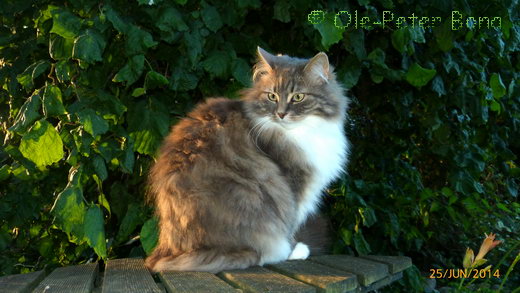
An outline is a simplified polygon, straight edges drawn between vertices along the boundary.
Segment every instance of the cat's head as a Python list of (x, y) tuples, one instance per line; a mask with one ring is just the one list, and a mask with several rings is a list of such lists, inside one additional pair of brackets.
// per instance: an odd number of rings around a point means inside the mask
[(253, 87), (245, 91), (245, 98), (247, 102), (247, 112), (255, 118), (268, 118), (274, 122), (285, 125), (300, 121), (312, 115), (321, 117), (325, 119), (336, 120), (344, 118), (348, 101), (344, 95), (343, 90), (337, 82), (331, 65), (326, 54), (321, 52), (310, 59), (303, 59), (280, 55), (275, 56), (258, 47), (258, 61), (253, 70)]

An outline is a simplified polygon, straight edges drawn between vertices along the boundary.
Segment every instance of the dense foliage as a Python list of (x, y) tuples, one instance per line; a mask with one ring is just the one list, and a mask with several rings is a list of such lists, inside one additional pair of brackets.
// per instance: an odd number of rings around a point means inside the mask
[[(158, 145), (171, 126), (205, 96), (223, 95), (237, 98), (237, 91), (250, 83), (250, 70), (258, 44), (272, 52), (307, 57), (325, 50), (352, 98), (348, 130), (353, 146), (349, 174), (328, 191), (325, 208), (334, 226), (335, 253), (405, 255), (412, 256), (416, 268), (407, 271), (401, 285), (416, 291), (421, 286), (419, 270), (427, 274), (434, 268), (460, 268), (466, 247), (477, 248), (485, 232), (494, 232), (505, 242), (489, 254), (489, 263), (495, 265), (505, 256), (499, 267), (503, 275), (519, 250), (520, 208), (518, 200), (520, 137), (520, 32), (518, 1), (449, 1), (387, 0), (329, 1), (325, 4), (307, 0), (277, 1), (261, 4), (259, 0), (236, 1), (138, 0), (23, 1), (6, 0), (0, 11), (0, 276), (90, 260), (143, 255), (153, 247), (157, 231), (150, 208), (143, 203), (146, 175)], [(343, 10), (380, 21), (385, 9), (399, 16), (443, 17), (434, 27), (378, 25), (356, 29), (346, 13), (334, 14)], [(453, 9), (477, 18), (476, 25), (453, 30), (450, 18)], [(501, 28), (478, 27), (478, 17), (501, 17)], [(511, 275), (508, 286), (520, 281)], [(489, 278), (484, 282), (497, 283), (498, 279)], [(308, 17), (312, 10), (324, 11)]]

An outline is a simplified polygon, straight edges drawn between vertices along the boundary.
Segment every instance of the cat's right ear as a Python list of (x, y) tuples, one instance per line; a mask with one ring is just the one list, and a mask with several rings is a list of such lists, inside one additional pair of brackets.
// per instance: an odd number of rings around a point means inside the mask
[(253, 75), (253, 81), (256, 82), (264, 75), (272, 73), (275, 56), (269, 53), (265, 50), (258, 46), (257, 48), (258, 60), (257, 64), (254, 66)]

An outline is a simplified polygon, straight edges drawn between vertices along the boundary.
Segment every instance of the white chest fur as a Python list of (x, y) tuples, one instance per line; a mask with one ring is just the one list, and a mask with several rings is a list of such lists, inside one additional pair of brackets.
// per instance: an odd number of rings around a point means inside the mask
[(302, 224), (306, 218), (317, 210), (321, 194), (328, 185), (341, 174), (346, 163), (349, 145), (343, 130), (343, 123), (339, 121), (331, 121), (315, 116), (309, 116), (303, 120), (292, 125), (286, 131), (287, 137), (302, 149), (308, 162), (315, 170), (304, 190), (303, 199), (298, 208), (298, 225)]

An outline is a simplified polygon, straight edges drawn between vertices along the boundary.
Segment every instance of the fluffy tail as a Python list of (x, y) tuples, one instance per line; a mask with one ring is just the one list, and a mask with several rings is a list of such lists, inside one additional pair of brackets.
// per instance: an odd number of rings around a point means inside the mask
[(154, 272), (170, 270), (179, 271), (202, 271), (216, 273), (224, 270), (239, 269), (243, 269), (258, 264), (260, 259), (259, 254), (255, 251), (251, 249), (247, 249), (228, 251), (220, 249), (206, 249), (204, 250), (197, 250), (177, 255), (162, 255), (159, 251), (155, 252), (147, 258), (145, 263), (148, 268)]
[(326, 254), (330, 251), (331, 242), (329, 234), (329, 228), (330, 224), (328, 220), (324, 216), (320, 214), (316, 214), (309, 217), (305, 223), (300, 228), (297, 232), (295, 236), (295, 241), (305, 243), (309, 247), (311, 255), (319, 255)]

